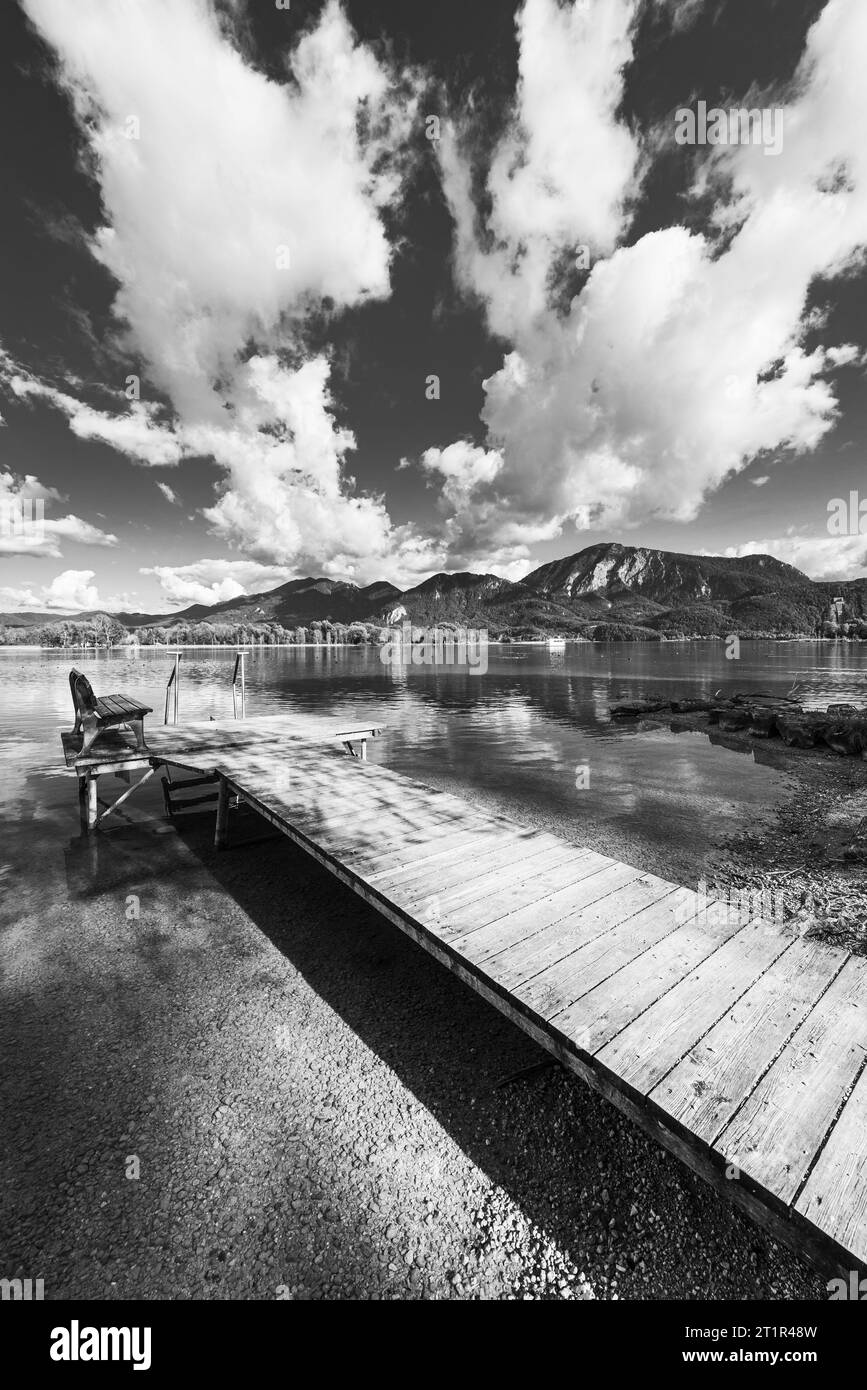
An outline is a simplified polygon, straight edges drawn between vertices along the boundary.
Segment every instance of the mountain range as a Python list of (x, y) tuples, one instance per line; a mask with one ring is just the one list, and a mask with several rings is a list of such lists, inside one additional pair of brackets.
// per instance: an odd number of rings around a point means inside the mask
[[(813, 636), (829, 625), (864, 627), (867, 613), (867, 578), (836, 582), (813, 581), (796, 568), (765, 554), (734, 558), (684, 554), (601, 542), (535, 569), (517, 582), (486, 573), (437, 574), (405, 592), (385, 581), (359, 587), (351, 583), (322, 578), (295, 579), (271, 590), (210, 605), (197, 604), (171, 614), (118, 613), (111, 615), (129, 629), (210, 622), (237, 626), (270, 623), (292, 628), (317, 622), (381, 624), (406, 620), (422, 627), (445, 622), (486, 629), (493, 635), (519, 637), (551, 635), (605, 637), (724, 636), (730, 633)], [(18, 628), (63, 621), (57, 613), (0, 614), (0, 624)], [(96, 614), (77, 614), (72, 621), (85, 621)]]

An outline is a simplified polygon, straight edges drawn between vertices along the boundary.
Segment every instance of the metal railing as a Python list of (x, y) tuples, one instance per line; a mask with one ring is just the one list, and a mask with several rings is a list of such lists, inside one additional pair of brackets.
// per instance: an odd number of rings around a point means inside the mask
[[(166, 686), (165, 709), (164, 723), (168, 726), (169, 722), (177, 725), (179, 712), (179, 675), (181, 651), (177, 650), (173, 651), (168, 650), (166, 654), (173, 655), (175, 659), (172, 671)], [(170, 698), (172, 699), (173, 717), (170, 722), (169, 718)]]
[[(247, 649), (238, 649), (236, 656), (236, 660), (233, 674), (232, 685), (234, 717), (244, 719), (246, 715), (246, 681), (245, 662), (247, 653)], [(239, 667), (240, 669), (240, 717), (238, 711), (238, 685)]]
[[(165, 653), (174, 657), (174, 664), (166, 686), (164, 724), (178, 724), (179, 714), (180, 660), (183, 653), (179, 650), (169, 650)], [(244, 719), (246, 715), (246, 658), (249, 649), (239, 649), (236, 653), (236, 659), (232, 679), (233, 710), (235, 719)]]

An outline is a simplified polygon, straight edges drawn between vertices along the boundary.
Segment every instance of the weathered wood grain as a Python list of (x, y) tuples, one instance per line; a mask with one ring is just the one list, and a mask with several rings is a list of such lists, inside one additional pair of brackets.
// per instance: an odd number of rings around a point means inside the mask
[(655, 1102), (702, 1139), (711, 1144), (778, 1055), (841, 968), (846, 957), (830, 950), (821, 942), (796, 940), (750, 987), (736, 1003), (650, 1092)]
[(798, 1212), (830, 1234), (844, 1249), (863, 1250), (867, 1244), (867, 1067), (863, 1066), (858, 1079), (842, 1110), (796, 1204)]
[[(660, 940), (678, 927), (677, 898), (680, 891), (660, 879), (659, 898), (644, 906), (636, 906), (636, 900), (645, 895), (648, 890), (641, 880), (636, 880), (609, 902), (613, 910), (611, 927), (589, 941), (577, 943), (573, 952), (523, 982), (519, 988), (521, 1000), (545, 1017), (550, 1017), (642, 955)], [(610, 905), (607, 898), (594, 907), (599, 910)], [(621, 915), (618, 922), (613, 921), (614, 915)]]
[(791, 941), (759, 919), (744, 927), (708, 956), (597, 1052), (598, 1060), (634, 1088), (646, 1094), (718, 1022), (721, 1017), (791, 946)]
[(567, 1035), (573, 1030), (581, 1035), (588, 1050), (596, 1052), (667, 992), (738, 930), (737, 921), (705, 922), (698, 918), (669, 933), (641, 956), (590, 990), (581, 994), (577, 1000), (551, 1015), (549, 1019), (557, 1029)]
[(864, 1066), (867, 1045), (867, 959), (850, 957), (771, 1067), (715, 1142), (728, 1159), (786, 1203), (794, 1202), (803, 1181), (834, 1126), (838, 1113)]

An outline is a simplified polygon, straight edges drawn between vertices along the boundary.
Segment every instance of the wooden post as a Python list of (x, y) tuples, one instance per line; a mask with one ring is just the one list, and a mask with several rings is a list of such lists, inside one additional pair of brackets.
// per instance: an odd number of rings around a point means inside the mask
[(228, 842), (228, 826), (230, 793), (227, 780), (221, 776), (219, 785), (215, 835), (214, 845), (218, 849), (225, 848)]
[(98, 784), (98, 775), (92, 772), (87, 777), (87, 806), (86, 813), (87, 831), (89, 832), (96, 827), (98, 816), (98, 802), (97, 798)]
[(89, 828), (88, 823), (88, 777), (86, 775), (78, 777), (78, 784), (79, 804), (81, 833), (86, 834)]
[(180, 652), (175, 652), (174, 691), (174, 724), (177, 725), (179, 714), (179, 674)]

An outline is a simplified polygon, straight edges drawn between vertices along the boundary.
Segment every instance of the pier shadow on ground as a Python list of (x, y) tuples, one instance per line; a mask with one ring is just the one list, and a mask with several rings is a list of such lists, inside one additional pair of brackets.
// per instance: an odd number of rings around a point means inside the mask
[[(231, 851), (220, 853), (213, 849), (211, 817), (177, 826), (184, 842), (257, 927), (374, 1054), (387, 1064), (469, 1157), (578, 1268), (617, 1270), (620, 1297), (696, 1297), (694, 1256), (709, 1269), (706, 1297), (775, 1297), (767, 1291), (786, 1274), (805, 1296), (821, 1296), (825, 1282), (641, 1133), (601, 1096), (554, 1064), (548, 1052), (282, 834), (266, 842), (241, 842), (270, 829), (251, 812)], [(642, 1220), (653, 1203), (660, 1218), (655, 1230)], [(636, 1266), (642, 1258), (657, 1271), (649, 1279)], [(630, 1234), (639, 1203), (641, 1236)], [(667, 1227), (665, 1211), (676, 1215)]]
[[(317, 863), (248, 810), (233, 829), (235, 849), (214, 851), (212, 812), (166, 824), (154, 788), (111, 829), (80, 839), (66, 785), (56, 801), (16, 828), (7, 845), (12, 877), (0, 1043), (17, 1062), (0, 1079), (0, 1100), (10, 1123), (0, 1150), (11, 1178), (4, 1224), (8, 1276), (45, 1276), (49, 1297), (274, 1297), (269, 1248), (311, 1296), (350, 1297), (502, 1295), (508, 1283), (480, 1284), (503, 1242), (475, 1219), (498, 1212), (497, 1193), (505, 1194), (546, 1244), (561, 1250), (601, 1296), (633, 1298), (822, 1297), (825, 1282), (659, 1149), (590, 1088), (557, 1069), (534, 1070), (549, 1054)], [(449, 1289), (430, 1241), (463, 1243), (472, 1260), (463, 1285)], [(347, 1186), (347, 1158), (328, 1137), (345, 1111), (341, 1142), (360, 1138), (363, 1151)], [(409, 1270), (397, 1246), (428, 1241), (428, 1252)], [(144, 1181), (127, 1182), (123, 1168), (130, 1151), (143, 1157)], [(431, 1193), (434, 1226), (423, 1226), (413, 1189)], [(313, 1285), (320, 1258), (334, 1262), (326, 1295)], [(423, 1135), (405, 1102), (408, 1092), (426, 1112)], [(363, 1207), (377, 1186), (367, 1180), (375, 1167), (381, 1205)], [(514, 1274), (526, 1281), (529, 1257), (523, 1249)], [(471, 1164), (456, 1162), (453, 1144)]]

